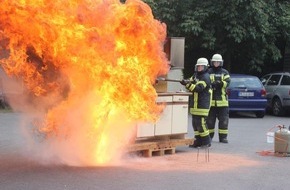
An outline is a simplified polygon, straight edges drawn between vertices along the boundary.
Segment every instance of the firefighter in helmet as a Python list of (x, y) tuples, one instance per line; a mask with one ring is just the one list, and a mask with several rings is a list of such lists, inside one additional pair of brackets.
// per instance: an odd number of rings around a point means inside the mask
[(228, 138), (227, 140), (228, 132), (229, 114), (228, 105), (229, 107), (228, 99), (226, 91), (226, 89), (229, 85), (230, 81), (231, 81), (229, 73), (226, 69), (222, 68), (223, 66), (223, 59), (221, 55), (219, 54), (214, 54), (212, 57), (210, 64), (211, 66), (208, 71), (210, 75), (211, 83), (213, 91), (212, 98), (211, 106), (209, 114), (207, 121), (207, 124), (209, 129), (211, 140), (214, 136), (215, 132), (215, 128), (216, 118), (218, 119), (218, 126), (219, 142), (224, 143), (228, 143)]
[(195, 148), (203, 146), (207, 147), (211, 146), (211, 140), (209, 134), (209, 132), (206, 121), (209, 112), (211, 101), (212, 90), (211, 88), (210, 77), (208, 73), (208, 60), (205, 58), (199, 58), (195, 66), (195, 74), (188, 80), (182, 80), (180, 84), (185, 85), (187, 90), (193, 93), (193, 99), (192, 104), (190, 108), (190, 112), (192, 116), (192, 124), (194, 132), (195, 139), (194, 144), (190, 146)]

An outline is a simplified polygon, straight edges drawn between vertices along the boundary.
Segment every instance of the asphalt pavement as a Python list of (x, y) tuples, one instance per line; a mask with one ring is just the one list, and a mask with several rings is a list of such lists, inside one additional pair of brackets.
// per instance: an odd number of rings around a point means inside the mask
[[(274, 144), (268, 143), (266, 133), (270, 130), (276, 130), (275, 126), (281, 124), (288, 126), (290, 125), (290, 117), (277, 117), (266, 115), (262, 120), (251, 115), (239, 115), (230, 119), (229, 131), (229, 144), (223, 144), (218, 142), (217, 136), (213, 138), (212, 146), (209, 150), (209, 160), (207, 160), (207, 151), (203, 149), (198, 150), (184, 146), (177, 147), (175, 154), (167, 154), (163, 156), (154, 156), (150, 158), (146, 158), (135, 155), (125, 155), (121, 163), (111, 166), (102, 167), (96, 166), (85, 166), (79, 167), (62, 164), (44, 163), (34, 158), (34, 155), (29, 154), (26, 146), (27, 140), (23, 134), (21, 122), (23, 118), (23, 114), (17, 113), (0, 113), (0, 190), (14, 190), (18, 189), (25, 190), (52, 189), (57, 190), (70, 189), (75, 190), (80, 189), (121, 190), (135, 190), (139, 189), (144, 190), (164, 189), (169, 190), (192, 190), (197, 189), (201, 190), (205, 189), (216, 190), (227, 189), (242, 190), (248, 189), (259, 190), (288, 190), (290, 186), (290, 157), (283, 157), (274, 155)], [(193, 134), (190, 119), (188, 127), (189, 131), (188, 136), (192, 138)]]

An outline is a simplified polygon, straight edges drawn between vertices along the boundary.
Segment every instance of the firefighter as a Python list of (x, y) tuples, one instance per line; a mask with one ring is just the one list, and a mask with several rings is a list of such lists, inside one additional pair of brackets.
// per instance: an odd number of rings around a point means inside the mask
[(211, 96), (212, 92), (210, 84), (210, 77), (208, 73), (208, 60), (205, 58), (199, 58), (195, 66), (195, 74), (188, 80), (181, 80), (181, 84), (185, 86), (188, 91), (192, 92), (193, 98), (192, 104), (190, 108), (190, 112), (192, 116), (192, 124), (194, 132), (195, 139), (194, 144), (190, 146), (195, 148), (202, 147), (211, 147), (211, 139), (209, 135), (209, 132), (206, 121), (209, 112), (211, 101)]
[(226, 91), (226, 89), (229, 85), (230, 81), (231, 81), (229, 73), (226, 69), (222, 68), (223, 66), (223, 59), (221, 55), (219, 54), (214, 54), (212, 57), (210, 64), (211, 66), (208, 71), (210, 75), (211, 83), (213, 91), (212, 98), (211, 106), (209, 114), (207, 121), (207, 124), (209, 129), (211, 140), (214, 136), (215, 132), (215, 128), (216, 118), (218, 119), (218, 126), (219, 142), (224, 143), (228, 143), (228, 139), (227, 138), (228, 134), (229, 112), (228, 105), (229, 107), (228, 99)]

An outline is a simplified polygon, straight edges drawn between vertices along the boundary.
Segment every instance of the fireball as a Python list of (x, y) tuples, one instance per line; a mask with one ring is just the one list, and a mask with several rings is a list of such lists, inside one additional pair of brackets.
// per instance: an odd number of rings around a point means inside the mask
[(149, 6), (140, 0), (128, 0), (124, 3), (114, 0), (58, 0), (54, 1), (46, 0), (0, 0), (0, 54), (0, 65), (8, 75), (21, 80), (25, 88), (25, 93), (29, 95), (26, 101), (26, 106), (33, 107), (35, 112), (42, 113), (41, 119), (33, 123), (39, 132), (45, 135), (46, 151), (51, 150), (61, 161), (73, 160), (74, 163), (81, 165), (100, 165), (110, 163), (120, 157), (125, 147), (134, 139), (136, 123), (143, 121), (152, 122), (157, 119), (162, 109), (156, 102), (157, 94), (153, 86), (156, 77), (168, 73), (168, 61), (163, 50), (166, 34), (166, 25), (155, 19)]

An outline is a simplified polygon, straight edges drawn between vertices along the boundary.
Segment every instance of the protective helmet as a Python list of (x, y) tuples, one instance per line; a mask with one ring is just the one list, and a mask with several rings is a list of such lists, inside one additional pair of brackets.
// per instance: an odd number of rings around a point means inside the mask
[(219, 54), (214, 54), (212, 57), (211, 62), (211, 66), (215, 66), (213, 64), (213, 62), (220, 62), (220, 65), (218, 66), (222, 67), (223, 65), (223, 60), (221, 55)]
[(201, 65), (204, 66), (203, 72), (205, 70), (207, 70), (208, 66), (208, 60), (205, 58), (199, 58), (197, 61), (196, 65), (195, 66), (195, 70), (197, 73), (198, 69), (197, 71), (197, 66)]

